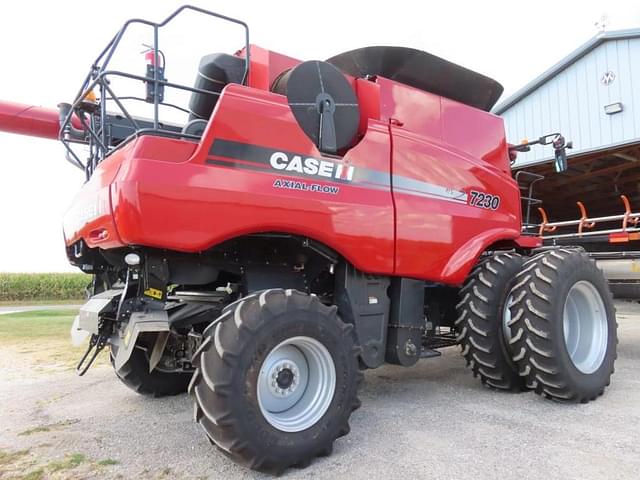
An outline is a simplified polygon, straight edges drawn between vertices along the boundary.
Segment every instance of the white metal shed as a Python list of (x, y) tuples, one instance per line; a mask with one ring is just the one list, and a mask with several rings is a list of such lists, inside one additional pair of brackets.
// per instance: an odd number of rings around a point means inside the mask
[[(640, 142), (640, 29), (633, 29), (601, 33), (583, 45), (538, 77), (494, 108), (493, 112), (504, 117), (508, 138), (513, 142), (552, 132), (560, 132), (575, 145), (572, 156)], [(531, 152), (519, 155), (518, 163), (528, 163), (549, 159), (549, 149), (533, 147)]]
[[(580, 245), (587, 249), (605, 271), (613, 290), (619, 295), (640, 297), (640, 219), (640, 158), (640, 28), (599, 34), (494, 108), (493, 112), (504, 117), (508, 140), (516, 144), (526, 138), (533, 140), (542, 135), (559, 132), (574, 143), (574, 149), (569, 151), (568, 170), (560, 174), (554, 173), (552, 161), (553, 149), (533, 145), (531, 152), (519, 153), (514, 168), (515, 172), (525, 171), (544, 176), (543, 180), (537, 182), (532, 196), (542, 200), (542, 204), (533, 206), (530, 222), (540, 224), (544, 219), (535, 207), (540, 206), (546, 211), (549, 223), (561, 224), (553, 231), (551, 226), (543, 232), (546, 244), (561, 244)], [(597, 222), (588, 222), (585, 218), (599, 218)], [(532, 178), (517, 173), (516, 178)], [(630, 202), (628, 210), (622, 195)]]

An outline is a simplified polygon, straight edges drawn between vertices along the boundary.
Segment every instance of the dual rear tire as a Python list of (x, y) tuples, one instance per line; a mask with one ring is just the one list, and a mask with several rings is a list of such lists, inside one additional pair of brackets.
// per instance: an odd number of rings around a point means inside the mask
[(458, 333), (457, 339), (462, 347), (462, 354), (473, 373), (484, 385), (497, 389), (511, 391), (522, 391), (525, 387), (525, 380), (519, 375), (517, 366), (512, 359), (508, 340), (510, 332), (506, 323), (509, 313), (508, 303), (511, 291), (516, 282), (516, 276), (522, 268), (523, 257), (515, 253), (495, 253), (481, 260), (471, 273), (460, 292), (462, 299), (457, 305), (458, 317), (454, 324)]
[(584, 251), (576, 249), (552, 249), (529, 259), (517, 277), (517, 282), (512, 294), (513, 299), (510, 324), (512, 338), (511, 347), (513, 357), (519, 368), (519, 374), (535, 392), (548, 398), (560, 401), (585, 403), (599, 397), (609, 384), (617, 354), (617, 326), (612, 296), (605, 278), (602, 273)]
[(512, 253), (498, 253), (484, 259), (474, 270), (461, 290), (462, 299), (458, 305), (459, 316), (456, 325), (463, 355), (474, 373), (485, 385), (502, 390), (517, 391), (532, 389), (537, 393), (551, 399), (569, 402), (588, 402), (602, 394), (613, 373), (617, 342), (615, 311), (612, 297), (605, 278), (585, 252), (577, 249), (551, 249), (528, 259)]

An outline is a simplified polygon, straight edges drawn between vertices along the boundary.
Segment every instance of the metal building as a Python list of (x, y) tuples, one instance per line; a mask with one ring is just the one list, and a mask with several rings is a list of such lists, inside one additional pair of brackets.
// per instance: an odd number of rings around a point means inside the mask
[[(640, 280), (640, 215), (640, 184), (640, 28), (601, 33), (580, 47), (513, 95), (496, 106), (493, 111), (504, 118), (508, 139), (513, 143), (558, 131), (574, 144), (569, 152), (568, 170), (562, 174), (555, 173), (551, 161), (552, 149), (534, 146), (529, 153), (519, 153), (513, 170), (530, 172), (546, 177), (535, 184), (533, 196), (543, 201), (532, 209), (531, 223), (541, 224), (546, 220), (536, 207), (542, 206), (550, 223), (564, 222), (554, 231), (550, 228), (542, 232), (549, 242), (580, 244), (593, 253), (609, 271), (609, 278), (623, 282), (632, 279)], [(599, 218), (596, 222), (588, 222), (585, 218)], [(521, 182), (525, 196), (527, 190)]]
[[(505, 119), (508, 138), (518, 140), (535, 135), (559, 131), (574, 143), (573, 155), (620, 146), (640, 141), (640, 28), (599, 34), (497, 106), (493, 111)], [(542, 160), (548, 157), (548, 151), (534, 146), (531, 152), (519, 156), (519, 162), (524, 163)]]

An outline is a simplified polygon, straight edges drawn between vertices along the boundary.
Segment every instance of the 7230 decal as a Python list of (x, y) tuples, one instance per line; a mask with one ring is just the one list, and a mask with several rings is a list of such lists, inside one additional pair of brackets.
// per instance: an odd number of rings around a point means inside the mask
[(474, 206), (485, 209), (497, 210), (499, 206), (501, 201), (499, 196), (472, 190), (471, 189), (469, 197), (469, 205)]

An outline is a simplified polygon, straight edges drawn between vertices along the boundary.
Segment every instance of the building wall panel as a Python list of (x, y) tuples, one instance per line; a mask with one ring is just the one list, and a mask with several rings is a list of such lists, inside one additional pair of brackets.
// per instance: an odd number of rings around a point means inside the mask
[[(532, 140), (544, 134), (559, 131), (574, 143), (573, 154), (607, 147), (640, 139), (640, 38), (607, 40), (561, 71), (507, 109), (502, 114), (510, 143), (517, 143), (526, 138)], [(518, 164), (545, 160), (552, 156), (551, 148), (533, 147), (531, 152), (518, 155)], [(611, 115), (605, 113), (604, 106), (620, 101), (623, 106), (623, 112)], [(613, 72), (615, 79), (607, 85), (600, 80), (606, 72)]]

